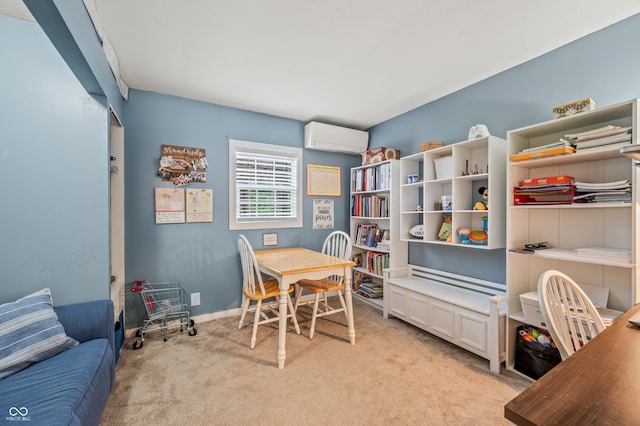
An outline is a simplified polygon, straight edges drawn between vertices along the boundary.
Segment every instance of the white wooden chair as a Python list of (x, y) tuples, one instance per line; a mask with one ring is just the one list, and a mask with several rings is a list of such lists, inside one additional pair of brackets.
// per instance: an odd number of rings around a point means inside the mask
[[(310, 329), (309, 338), (313, 339), (317, 317), (318, 318), (342, 312), (348, 317), (344, 296), (344, 292), (351, 290), (345, 288), (344, 277), (340, 276), (329, 276), (323, 279), (317, 280), (302, 279), (297, 282), (298, 288), (295, 301), (294, 311), (296, 313), (304, 290), (311, 292), (315, 294)], [(325, 240), (322, 249), (322, 253), (348, 260), (350, 259), (352, 247), (351, 240), (347, 233), (340, 231), (334, 231)], [(341, 307), (334, 307), (329, 305), (327, 295), (331, 292), (337, 292)]]
[(559, 350), (562, 360), (566, 359), (606, 328), (596, 308), (583, 290), (569, 277), (564, 273), (554, 270), (549, 270), (540, 275), (538, 282), (538, 295), (543, 318), (550, 333)]
[[(243, 289), (242, 312), (239, 324), (239, 330), (243, 327), (244, 320), (248, 311), (255, 311), (250, 348), (254, 349), (255, 345), (258, 325), (265, 324), (278, 321), (280, 292), (278, 280), (274, 278), (263, 281), (262, 275), (259, 269), (252, 246), (244, 235), (240, 235), (238, 239), (238, 245), (240, 253), (243, 272)], [(287, 302), (290, 313), (287, 313), (287, 318), (292, 318), (295, 328), (297, 334), (300, 334), (299, 326), (295, 317), (295, 313), (290, 295), (295, 290), (292, 284), (288, 289)], [(267, 304), (263, 305), (263, 301), (272, 298), (276, 299), (274, 303)], [(252, 301), (256, 301), (256, 305), (250, 306)]]

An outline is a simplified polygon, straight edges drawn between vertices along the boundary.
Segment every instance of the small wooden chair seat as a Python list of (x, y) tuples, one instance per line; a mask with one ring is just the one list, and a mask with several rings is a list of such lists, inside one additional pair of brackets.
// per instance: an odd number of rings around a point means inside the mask
[[(280, 296), (279, 282), (274, 278), (263, 282), (265, 294), (258, 293), (254, 294), (247, 290), (243, 288), (243, 294), (248, 298), (254, 301), (267, 299)], [(294, 289), (294, 285), (291, 285), (288, 290), (289, 294), (293, 293)]]
[(345, 289), (345, 285), (341, 282), (330, 278), (325, 278), (318, 280), (310, 280), (304, 279), (297, 282), (298, 285), (308, 291), (316, 293), (320, 293), (343, 290)]

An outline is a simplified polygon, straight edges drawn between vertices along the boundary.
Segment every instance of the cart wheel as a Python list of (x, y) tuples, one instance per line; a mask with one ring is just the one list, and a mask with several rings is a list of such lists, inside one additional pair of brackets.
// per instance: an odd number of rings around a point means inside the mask
[(141, 337), (142, 335), (142, 329), (138, 329), (136, 332), (136, 337)]
[(197, 329), (195, 328), (191, 328), (189, 331), (189, 335), (191, 336), (195, 336), (197, 333)]
[(195, 323), (193, 319), (190, 319), (190, 326), (192, 327)]
[(140, 340), (136, 340), (133, 344), (133, 349), (136, 350), (142, 348), (143, 344), (143, 341)]

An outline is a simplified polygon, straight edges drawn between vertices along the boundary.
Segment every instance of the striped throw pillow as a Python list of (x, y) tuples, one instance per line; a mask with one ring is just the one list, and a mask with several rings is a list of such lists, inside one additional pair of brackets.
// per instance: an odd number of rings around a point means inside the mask
[(46, 288), (13, 302), (0, 305), (0, 380), (25, 368), (30, 364), (47, 359), (78, 344), (76, 340), (68, 337), (53, 308), (50, 290)]

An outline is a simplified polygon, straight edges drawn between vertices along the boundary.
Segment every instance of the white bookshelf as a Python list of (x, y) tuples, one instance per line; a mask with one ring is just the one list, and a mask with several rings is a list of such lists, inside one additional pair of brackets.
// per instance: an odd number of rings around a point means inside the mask
[[(360, 254), (365, 261), (370, 256), (389, 255), (389, 267), (393, 267), (408, 264), (408, 252), (406, 243), (399, 238), (399, 198), (400, 160), (387, 160), (382, 162), (351, 168), (351, 203), (350, 234), (353, 244), (352, 255)], [(378, 229), (387, 230), (390, 236), (388, 248), (373, 247), (357, 242), (357, 228), (363, 224), (375, 224)], [(362, 209), (356, 210), (355, 206), (359, 201), (362, 206), (362, 199), (371, 201), (385, 199), (387, 208), (384, 212), (374, 210)], [(361, 266), (353, 268), (354, 272), (364, 273), (370, 276), (373, 282), (382, 285), (383, 279), (382, 270), (374, 271), (365, 263)], [(384, 302), (384, 296), (377, 298), (368, 298), (354, 291), (354, 296), (374, 306), (382, 311)], [(362, 176), (376, 176), (368, 185), (361, 183)]]

